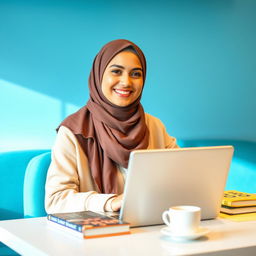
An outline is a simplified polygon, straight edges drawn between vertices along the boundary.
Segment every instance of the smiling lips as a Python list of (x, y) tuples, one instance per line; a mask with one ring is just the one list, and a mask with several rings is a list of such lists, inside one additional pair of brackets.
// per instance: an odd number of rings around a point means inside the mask
[(123, 97), (129, 97), (132, 93), (132, 91), (130, 90), (116, 89), (114, 89), (115, 92), (118, 96)]

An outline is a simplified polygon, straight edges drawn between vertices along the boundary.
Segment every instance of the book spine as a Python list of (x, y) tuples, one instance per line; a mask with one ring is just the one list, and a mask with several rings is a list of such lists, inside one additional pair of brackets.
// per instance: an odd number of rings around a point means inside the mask
[(232, 201), (224, 200), (222, 201), (222, 205), (223, 205), (231, 207), (232, 205)]
[(82, 226), (80, 225), (76, 225), (78, 224), (71, 223), (63, 219), (57, 217), (50, 214), (47, 216), (48, 220), (49, 220), (56, 223), (69, 228), (82, 233)]

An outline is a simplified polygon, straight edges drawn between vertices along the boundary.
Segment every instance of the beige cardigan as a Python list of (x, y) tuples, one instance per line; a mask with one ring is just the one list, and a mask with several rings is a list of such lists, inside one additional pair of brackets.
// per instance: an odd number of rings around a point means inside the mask
[[(75, 136), (68, 128), (61, 126), (58, 132), (56, 140), (52, 150), (52, 160), (48, 171), (45, 189), (45, 208), (48, 213), (67, 212), (88, 210), (95, 211), (99, 211), (110, 210), (105, 205), (108, 199), (114, 196), (113, 194), (101, 194), (97, 190), (89, 169), (87, 157), (80, 146)], [(145, 115), (146, 124), (149, 130), (149, 142), (148, 149), (169, 148), (173, 148), (178, 147), (176, 143), (176, 139), (168, 135), (162, 122), (158, 119), (148, 114)], [(125, 169), (117, 167), (118, 171), (118, 185), (119, 189), (118, 194), (123, 193), (125, 178)]]

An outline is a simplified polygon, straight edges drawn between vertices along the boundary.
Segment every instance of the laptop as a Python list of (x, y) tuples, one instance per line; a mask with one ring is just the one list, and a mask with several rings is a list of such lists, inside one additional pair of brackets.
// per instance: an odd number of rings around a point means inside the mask
[(202, 220), (216, 218), (219, 213), (224, 190), (234, 150), (233, 146), (219, 146), (215, 147), (204, 147), (184, 148), (170, 149), (148, 150), (141, 150), (133, 151), (130, 156), (122, 206), (120, 210), (119, 219), (130, 223), (132, 227), (155, 225), (163, 224), (162, 217), (162, 213), (170, 207), (177, 205), (193, 205), (201, 207), (201, 214)]

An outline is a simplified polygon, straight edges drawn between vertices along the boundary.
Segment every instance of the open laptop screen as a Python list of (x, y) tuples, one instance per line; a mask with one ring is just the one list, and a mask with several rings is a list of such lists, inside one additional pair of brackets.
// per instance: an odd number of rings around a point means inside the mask
[(133, 151), (130, 156), (126, 182), (124, 192), (124, 198), (120, 213), (120, 218), (125, 221), (131, 223), (131, 226), (141, 226), (162, 224), (162, 212), (171, 206), (178, 205), (195, 205), (201, 207), (202, 211), (202, 219), (210, 219), (214, 218), (218, 215), (225, 186), (234, 150), (232, 146), (220, 146), (216, 147), (206, 147), (186, 148), (151, 150), (143, 150)]

